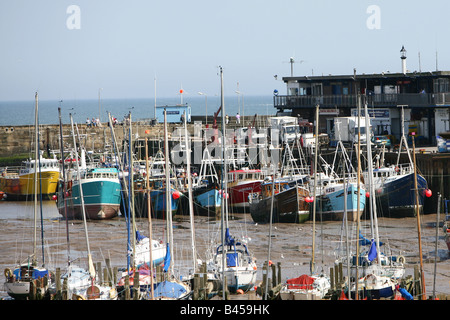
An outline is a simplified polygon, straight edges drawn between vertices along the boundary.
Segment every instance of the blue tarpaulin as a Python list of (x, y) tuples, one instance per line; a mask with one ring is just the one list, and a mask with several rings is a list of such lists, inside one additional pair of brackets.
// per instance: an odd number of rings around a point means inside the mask
[(407, 300), (414, 300), (412, 295), (405, 289), (403, 288), (399, 288), (399, 292), (401, 293), (402, 297), (403, 297)]
[(164, 282), (157, 283), (155, 287), (154, 296), (157, 297), (176, 298), (174, 299), (179, 298), (186, 293), (186, 291), (185, 287), (178, 283), (169, 281), (162, 281)]
[(371, 247), (370, 248), (368, 254), (368, 259), (369, 261), (373, 261), (377, 256), (377, 250), (375, 241), (372, 239)]
[(166, 248), (166, 255), (164, 261), (164, 271), (167, 272), (169, 272), (168, 271), (171, 261), (170, 248), (169, 243), (167, 243)]
[(145, 236), (141, 235), (139, 231), (137, 229), (136, 231), (136, 239), (138, 242), (144, 239), (145, 238), (146, 238)]

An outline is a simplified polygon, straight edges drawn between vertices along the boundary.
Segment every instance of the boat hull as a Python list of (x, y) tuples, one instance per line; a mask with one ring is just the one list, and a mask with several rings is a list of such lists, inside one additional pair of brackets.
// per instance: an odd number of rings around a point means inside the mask
[[(309, 190), (302, 187), (293, 187), (274, 195), (273, 203), (272, 222), (275, 223), (302, 223), (308, 220), (310, 216), (309, 204), (305, 201), (306, 197), (309, 197)], [(257, 223), (269, 223), (272, 203), (272, 197), (267, 197), (263, 199), (254, 201), (250, 205), (250, 211), (253, 221)]]
[[(415, 201), (414, 172), (406, 175), (395, 177), (392, 179), (386, 180), (381, 189), (377, 189), (375, 193), (381, 205), (383, 212), (388, 213), (390, 217), (414, 217), (416, 214)], [(423, 210), (424, 197), (424, 193), (427, 187), (427, 182), (423, 176), (417, 174), (417, 183), (419, 191), (418, 193), (419, 199), (419, 210)]]
[[(344, 191), (343, 185), (334, 185), (326, 188), (325, 193), (319, 197), (319, 202), (317, 210), (317, 213), (321, 215), (322, 220), (329, 220), (342, 221), (345, 212)], [(360, 192), (358, 197), (358, 189), (356, 184), (349, 184), (347, 194), (347, 219), (350, 221), (357, 221), (358, 216), (358, 212), (357, 208), (359, 199), (360, 207), (359, 216), (364, 211), (366, 198), (364, 188), (360, 188)]]
[(238, 182), (229, 187), (228, 191), (230, 196), (229, 198), (229, 202), (233, 212), (249, 212), (249, 207), (248, 196), (253, 193), (257, 193), (261, 192), (261, 186), (262, 180), (257, 180), (255, 181), (250, 181)]
[[(34, 199), (35, 190), (34, 185), (35, 174), (33, 173), (13, 176), (4, 176), (0, 177), (0, 190), (6, 194), (5, 200), (27, 200)], [(42, 190), (42, 195), (44, 199), (49, 199), (56, 193), (59, 176), (59, 171), (46, 171), (41, 173), (40, 178), (37, 183), (38, 187), (37, 195), (40, 195), (40, 190)]]
[[(121, 191), (119, 180), (112, 179), (110, 180), (86, 180), (82, 179), (82, 184), (84, 200), (84, 207), (87, 219), (95, 220), (110, 219), (118, 215), (120, 209)], [(66, 211), (64, 205), (64, 201), (67, 206), (67, 218), (72, 219), (83, 219), (83, 210), (81, 201), (79, 184), (77, 183), (70, 188), (67, 196), (64, 200), (61, 192), (59, 192), (57, 205), (59, 213), (65, 217), (66, 215)]]
[(215, 219), (219, 219), (221, 214), (221, 210), (222, 198), (221, 193), (216, 189), (205, 189), (201, 188), (193, 191), (194, 203), (194, 214), (201, 216), (214, 217)]

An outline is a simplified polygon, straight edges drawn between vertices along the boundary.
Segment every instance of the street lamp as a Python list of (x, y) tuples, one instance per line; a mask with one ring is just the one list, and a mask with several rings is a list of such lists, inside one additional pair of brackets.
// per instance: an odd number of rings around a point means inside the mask
[(101, 105), (100, 94), (103, 89), (104, 88), (99, 88), (98, 95), (99, 103), (98, 101), (99, 105), (99, 121), (101, 124)]
[(207, 108), (207, 94), (202, 92), (198, 92), (199, 95), (204, 95), (205, 97), (205, 110), (206, 120), (205, 124), (207, 125), (208, 121)]

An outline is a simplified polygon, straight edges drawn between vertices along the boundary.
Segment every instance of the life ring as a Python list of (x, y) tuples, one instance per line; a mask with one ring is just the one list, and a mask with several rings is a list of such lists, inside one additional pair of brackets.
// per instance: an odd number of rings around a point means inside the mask
[(399, 170), (400, 170), (398, 166), (395, 167), (395, 172), (399, 172)]
[(405, 257), (400, 255), (400, 256), (397, 257), (397, 261), (402, 264), (405, 264), (406, 260)]
[(10, 278), (14, 275), (13, 274), (10, 268), (6, 268), (4, 271), (4, 273), (5, 277)]

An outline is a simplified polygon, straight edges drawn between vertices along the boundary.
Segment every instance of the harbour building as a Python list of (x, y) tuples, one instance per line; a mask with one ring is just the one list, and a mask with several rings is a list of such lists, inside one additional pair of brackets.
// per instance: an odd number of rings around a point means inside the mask
[(286, 85), (286, 94), (281, 94), (275, 90), (273, 100), (278, 115), (292, 115), (314, 122), (315, 108), (318, 103), (320, 116), (319, 125), (320, 133), (332, 134), (334, 124), (333, 117), (338, 117), (356, 115), (359, 97), (361, 97), (361, 103), (367, 102), (369, 114), (371, 118), (373, 134), (377, 135), (388, 134), (398, 141), (401, 136), (401, 127), (402, 107), (404, 111), (404, 121), (405, 135), (415, 131), (417, 144), (426, 145), (436, 145), (436, 135), (449, 131), (450, 83), (450, 71), (409, 71), (406, 67), (406, 51), (403, 46), (400, 52), (401, 64), (401, 73), (384, 72), (377, 74), (358, 74), (354, 68), (353, 74), (344, 75), (298, 76), (290, 76), (281, 78)]

